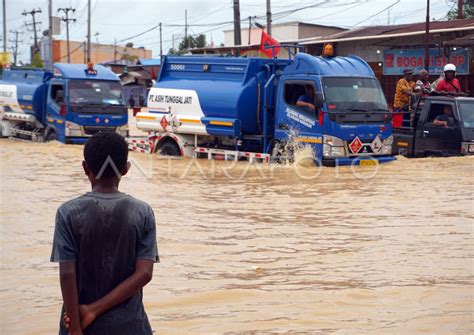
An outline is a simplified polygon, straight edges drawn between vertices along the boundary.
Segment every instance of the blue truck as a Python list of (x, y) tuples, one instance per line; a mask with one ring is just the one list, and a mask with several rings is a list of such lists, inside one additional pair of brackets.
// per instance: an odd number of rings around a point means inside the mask
[[(137, 128), (148, 132), (148, 140), (130, 142), (130, 148), (167, 155), (175, 155), (238, 160), (242, 159), (270, 161), (292, 158), (295, 146), (312, 147), (315, 162), (326, 165), (371, 165), (393, 160), (391, 115), (379, 83), (369, 65), (359, 57), (314, 56), (299, 52), (291, 59), (275, 59), (189, 56), (175, 57), (165, 57), (158, 79), (148, 96), (148, 108), (137, 114)], [(304, 107), (299, 101), (309, 101)]]
[(18, 68), (4, 71), (0, 84), (0, 120), (1, 124), (0, 137), (11, 137), (41, 142), (46, 141), (57, 140), (63, 143), (84, 143), (89, 137), (98, 132), (105, 130), (116, 131), (125, 137), (128, 133), (128, 111), (124, 98), (123, 89), (117, 76), (110, 70), (102, 66), (98, 66), (79, 64), (63, 64), (59, 63), (54, 66), (53, 72), (40, 69), (26, 69)]

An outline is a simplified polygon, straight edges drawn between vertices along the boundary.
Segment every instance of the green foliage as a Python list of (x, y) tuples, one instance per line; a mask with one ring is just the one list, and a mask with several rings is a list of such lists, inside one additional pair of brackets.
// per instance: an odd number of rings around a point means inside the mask
[(122, 60), (126, 60), (130, 62), (137, 62), (139, 58), (138, 56), (129, 54), (128, 53), (126, 48), (122, 54), (121, 53), (121, 58)]
[(178, 50), (171, 48), (170, 48), (167, 54), (170, 55), (182, 55), (186, 53), (186, 51), (184, 50)]
[(199, 34), (195, 39), (195, 43), (197, 48), (202, 48), (206, 46), (206, 35), (204, 34)]
[(186, 38), (188, 39), (183, 39), (179, 45), (179, 51), (184, 51), (188, 49), (197, 48), (202, 48), (206, 46), (206, 38), (205, 34), (201, 34), (195, 37), (191, 36), (191, 35)]
[[(463, 18), (465, 19), (474, 18), (474, 0), (464, 0), (463, 7)], [(453, 7), (447, 14), (447, 19), (450, 20), (456, 20), (458, 17), (458, 5), (457, 7), (458, 0), (450, 0), (451, 3), (453, 3)]]
[(32, 60), (31, 65), (31, 67), (36, 68), (44, 68), (44, 63), (39, 53), (35, 53)]

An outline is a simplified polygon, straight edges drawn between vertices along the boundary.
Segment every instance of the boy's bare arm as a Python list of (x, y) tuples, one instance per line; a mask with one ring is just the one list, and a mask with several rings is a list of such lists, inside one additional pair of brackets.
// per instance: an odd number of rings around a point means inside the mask
[(129, 277), (122, 282), (106, 295), (93, 303), (86, 307), (93, 313), (94, 317), (97, 317), (113, 307), (119, 304), (135, 294), (149, 282), (151, 281), (153, 274), (153, 268), (154, 262), (150, 260), (137, 260), (136, 265), (135, 272)]
[(73, 260), (72, 262), (62, 262), (59, 264), (60, 282), (61, 289), (63, 298), (64, 308), (70, 319), (69, 331), (71, 335), (82, 334), (80, 318), (76, 278), (76, 264)]

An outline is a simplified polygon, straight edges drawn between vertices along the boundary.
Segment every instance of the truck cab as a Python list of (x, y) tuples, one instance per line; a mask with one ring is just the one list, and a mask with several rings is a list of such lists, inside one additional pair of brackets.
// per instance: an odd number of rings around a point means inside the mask
[[(428, 96), (420, 100), (416, 106), (411, 119), (410, 125), (406, 127), (394, 128), (394, 139), (393, 154), (411, 157), (473, 155), (474, 153), (474, 99), (466, 97), (440, 96)], [(446, 120), (446, 123), (441, 124), (435, 120)]]
[[(279, 81), (275, 121), (275, 138), (279, 147), (286, 147), (288, 141), (297, 142), (313, 148), (315, 159), (325, 165), (344, 165), (353, 164), (370, 165), (393, 160), (391, 156), (392, 137), (389, 110), (378, 80), (366, 62), (356, 56), (342, 57), (316, 57), (305, 54), (298, 54), (291, 65), (286, 67)], [(299, 100), (311, 101), (312, 107), (298, 105)]]
[(116, 131), (126, 137), (128, 133), (128, 110), (124, 100), (123, 90), (118, 78), (114, 73), (105, 67), (79, 64), (55, 64), (53, 72), (21, 68), (4, 71), (0, 86), (0, 91), (6, 99), (0, 99), (2, 131), (2, 136), (9, 136), (36, 141), (44, 141), (57, 140), (63, 143), (83, 143), (91, 136), (99, 131), (108, 130)]

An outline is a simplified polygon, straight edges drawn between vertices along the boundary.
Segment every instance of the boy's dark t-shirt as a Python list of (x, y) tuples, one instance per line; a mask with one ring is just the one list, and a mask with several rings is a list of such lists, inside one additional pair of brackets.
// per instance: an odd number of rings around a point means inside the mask
[[(134, 273), (136, 260), (141, 259), (159, 262), (156, 240), (156, 229), (154, 215), (150, 206), (144, 202), (123, 193), (103, 193), (89, 192), (60, 206), (57, 212), (51, 261), (56, 262), (75, 261), (79, 304), (89, 304), (103, 297), (123, 281)], [(153, 334), (143, 306), (141, 289), (135, 295), (101, 315), (84, 331), (84, 335), (100, 334), (129, 335)], [(60, 327), (59, 334), (68, 334), (60, 320)]]

